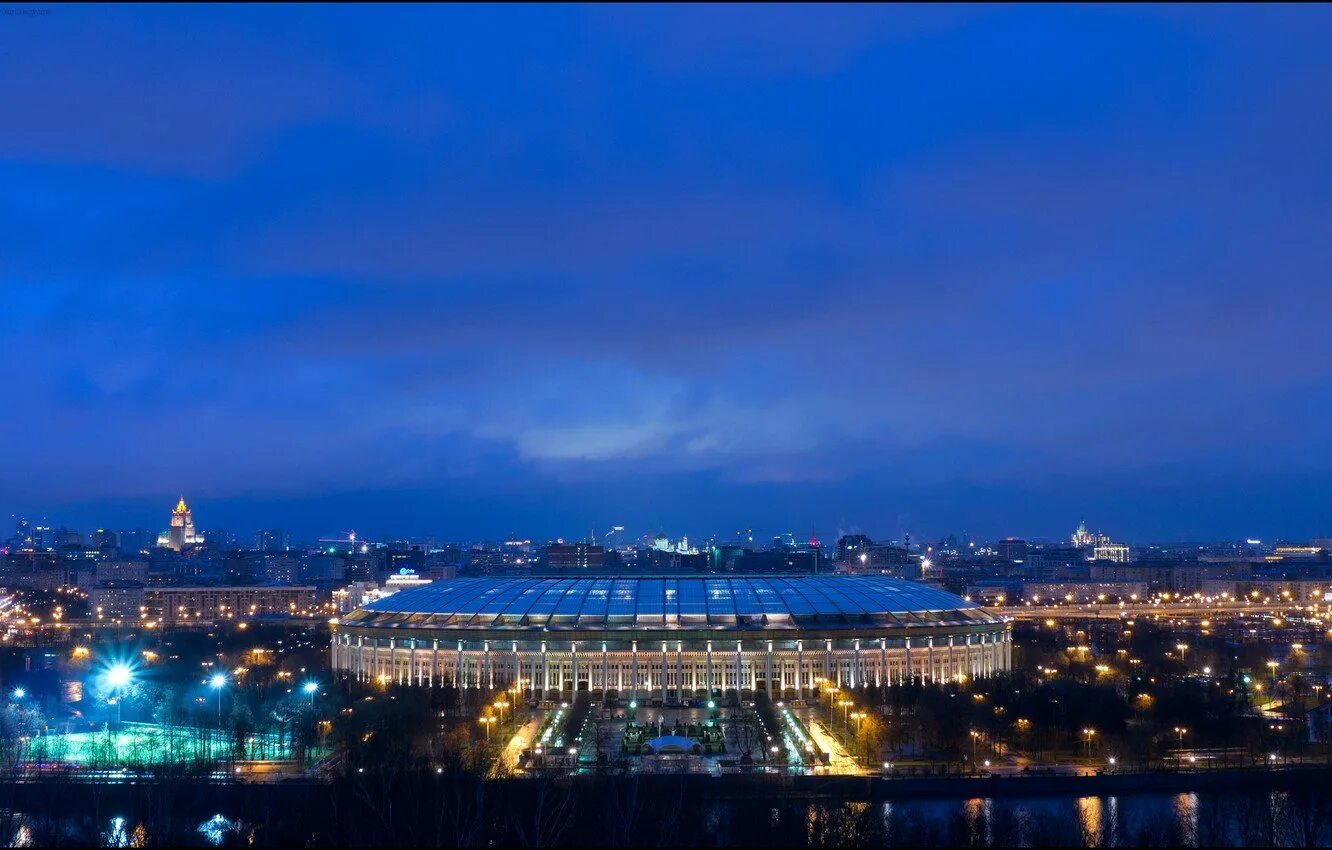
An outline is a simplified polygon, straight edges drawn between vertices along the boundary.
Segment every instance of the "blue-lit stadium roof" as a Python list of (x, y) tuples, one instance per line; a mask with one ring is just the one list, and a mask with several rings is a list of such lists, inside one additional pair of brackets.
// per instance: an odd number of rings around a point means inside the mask
[(953, 594), (918, 583), (872, 576), (825, 576), (657, 577), (517, 578), (466, 578), (443, 581), (403, 591), (370, 603), (343, 618), (346, 625), (421, 628), (544, 630), (548, 629), (676, 629), (775, 628), (936, 625), (950, 623), (995, 623), (1000, 619)]

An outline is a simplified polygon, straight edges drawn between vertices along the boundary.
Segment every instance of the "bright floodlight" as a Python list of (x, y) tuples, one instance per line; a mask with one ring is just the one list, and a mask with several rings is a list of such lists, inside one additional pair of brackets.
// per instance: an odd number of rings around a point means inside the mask
[(126, 664), (115, 664), (108, 669), (106, 675), (106, 682), (115, 688), (124, 688), (132, 681), (132, 671)]
[(16, 699), (22, 699), (26, 696), (26, 692), (24, 688), (18, 686), (13, 692), (13, 697)]
[(318, 682), (310, 681), (303, 684), (303, 691), (307, 694), (314, 694), (319, 688)]
[(218, 689), (224, 686), (227, 680), (225, 675), (219, 673), (212, 676), (209, 681), (209, 685), (214, 689)]

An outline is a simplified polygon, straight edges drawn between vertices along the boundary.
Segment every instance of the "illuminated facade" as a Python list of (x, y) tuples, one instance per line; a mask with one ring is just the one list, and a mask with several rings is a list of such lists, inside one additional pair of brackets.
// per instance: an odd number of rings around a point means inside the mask
[(220, 620), (258, 616), (282, 615), (291, 616), (314, 616), (323, 612), (317, 604), (315, 587), (309, 586), (261, 586), (199, 586), (195, 587), (151, 586), (144, 590), (144, 615), (169, 624), (195, 622), (215, 622)]
[(1072, 545), (1079, 548), (1086, 548), (1095, 545), (1096, 537), (1088, 529), (1084, 521), (1080, 521), (1079, 525), (1070, 538)]
[(952, 594), (911, 582), (876, 576), (750, 577), (467, 578), (439, 582), (369, 603), (335, 621), (331, 650), (332, 668), (361, 681), (376, 680), (417, 686), (495, 689), (519, 685), (525, 692), (548, 696), (577, 690), (670, 702), (711, 693), (768, 693), (775, 698), (793, 699), (815, 693), (824, 681), (848, 688), (877, 687), (913, 679), (940, 681), (993, 675), (1011, 668), (1010, 622)]
[(204, 542), (203, 536), (196, 531), (191, 512), (182, 496), (179, 500), (171, 515), (168, 531), (158, 537), (158, 546), (179, 551)]

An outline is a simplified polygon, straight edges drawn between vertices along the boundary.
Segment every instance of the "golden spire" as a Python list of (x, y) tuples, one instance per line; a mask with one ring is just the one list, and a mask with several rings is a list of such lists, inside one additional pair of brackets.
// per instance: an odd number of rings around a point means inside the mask
[(182, 495), (180, 498), (178, 503), (174, 510), (174, 513), (179, 514), (184, 514), (190, 512)]

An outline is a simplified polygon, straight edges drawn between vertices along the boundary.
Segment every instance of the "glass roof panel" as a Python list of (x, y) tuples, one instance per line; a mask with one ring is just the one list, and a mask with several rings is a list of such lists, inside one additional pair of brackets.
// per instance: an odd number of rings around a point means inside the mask
[(555, 620), (566, 626), (575, 621), (590, 627), (635, 622), (675, 626), (677, 616), (686, 622), (735, 626), (737, 614), (742, 618), (801, 619), (873, 616), (891, 623), (890, 614), (907, 623), (968, 622), (999, 622), (992, 614), (946, 591), (916, 583), (880, 576), (744, 576), (699, 578), (687, 576), (631, 578), (505, 578), (473, 577), (439, 581), (367, 603), (361, 611), (385, 615), (366, 619), (363, 612), (346, 616), (347, 622), (389, 622), (393, 614), (435, 615), (425, 623), (437, 627), (543, 627)]
[(662, 622), (664, 617), (664, 590), (665, 582), (661, 579), (644, 579), (639, 582), (638, 593), (636, 623), (643, 623)]
[(783, 577), (768, 578), (769, 584), (775, 589), (791, 614), (796, 617), (814, 616), (817, 612), (813, 604), (804, 595), (801, 590), (791, 579)]
[(589, 586), (582, 610), (579, 617), (579, 622), (583, 624), (596, 624), (604, 622), (610, 599), (612, 580), (603, 578), (593, 580)]
[(814, 609), (815, 615), (823, 617), (834, 617), (844, 613), (842, 607), (822, 591), (822, 582), (816, 582), (803, 578), (791, 578), (790, 583), (797, 588)]
[(548, 622), (550, 616), (554, 611), (559, 602), (575, 581), (571, 579), (560, 579), (549, 585), (528, 612), (527, 617), (535, 626)]
[(706, 619), (707, 613), (706, 592), (703, 580), (694, 578), (683, 578), (678, 580), (679, 595), (679, 611), (681, 619), (697, 621)]
[(737, 615), (743, 617), (759, 617), (763, 613), (752, 585), (748, 579), (732, 579), (730, 583)]
[(510, 588), (507, 595), (511, 602), (504, 610), (500, 618), (506, 622), (519, 622), (524, 618), (535, 603), (553, 582), (551, 580), (539, 581), (528, 580)]
[(638, 579), (620, 579), (613, 582), (608, 610), (608, 616), (617, 619), (632, 619), (636, 609)]
[(839, 577), (818, 583), (818, 588), (837, 605), (840, 613), (850, 616), (855, 616), (882, 607), (867, 597), (865, 592), (868, 588), (857, 587), (855, 581), (846, 582)]
[(708, 618), (710, 622), (733, 623), (736, 617), (735, 606), (730, 581), (726, 579), (704, 579), (708, 612)]
[(789, 616), (790, 612), (779, 593), (766, 579), (762, 578), (745, 579), (749, 586), (753, 589), (761, 611), (770, 617), (779, 616)]
[(581, 579), (575, 581), (556, 606), (555, 614), (564, 617), (572, 617), (579, 614), (585, 601), (587, 593), (590, 589), (591, 581)]

